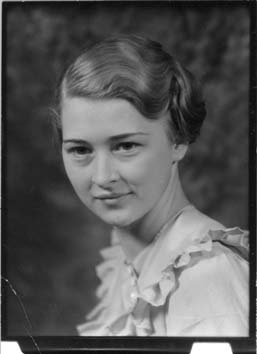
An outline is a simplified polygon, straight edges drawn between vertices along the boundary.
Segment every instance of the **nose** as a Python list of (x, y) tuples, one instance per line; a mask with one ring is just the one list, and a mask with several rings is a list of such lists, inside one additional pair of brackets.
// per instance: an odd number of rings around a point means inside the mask
[(97, 185), (104, 187), (108, 186), (109, 184), (118, 180), (119, 176), (119, 175), (116, 168), (115, 169), (114, 163), (111, 156), (110, 156), (106, 153), (97, 153), (95, 157), (93, 163), (92, 178), (92, 182)]

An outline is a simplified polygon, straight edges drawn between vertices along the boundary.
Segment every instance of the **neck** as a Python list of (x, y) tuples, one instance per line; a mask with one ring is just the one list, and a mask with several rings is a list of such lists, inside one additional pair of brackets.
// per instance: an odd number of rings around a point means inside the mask
[(116, 228), (116, 231), (120, 237), (121, 244), (130, 259), (133, 259), (136, 255), (136, 250), (131, 247), (131, 238), (136, 240), (138, 244), (138, 249), (143, 247), (151, 242), (156, 235), (166, 223), (170, 220), (182, 209), (189, 204), (189, 202), (184, 193), (180, 181), (178, 171), (177, 163), (172, 165), (170, 181), (160, 199), (152, 209), (141, 219), (134, 224), (124, 228)]

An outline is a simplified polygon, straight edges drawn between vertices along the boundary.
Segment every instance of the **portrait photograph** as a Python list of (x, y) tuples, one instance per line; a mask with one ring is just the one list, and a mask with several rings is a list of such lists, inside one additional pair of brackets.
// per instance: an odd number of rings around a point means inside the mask
[(237, 348), (254, 350), (255, 342), (256, 217), (255, 142), (256, 98), (252, 88), (256, 83), (256, 66), (252, 36), (254, 6), (251, 2), (173, 1), (73, 1), (17, 2), (7, 1), (2, 3), (2, 235), (2, 335), (4, 340), (17, 340), (25, 351), (46, 352), (51, 349), (84, 348), (88, 350), (161, 350), (171, 352), (176, 348), (189, 348), (196, 339), (211, 341), (227, 341)]

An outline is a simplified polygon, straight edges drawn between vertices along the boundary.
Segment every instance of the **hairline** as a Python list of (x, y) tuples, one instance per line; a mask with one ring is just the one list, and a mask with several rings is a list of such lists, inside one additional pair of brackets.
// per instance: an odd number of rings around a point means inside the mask
[[(124, 97), (104, 97), (106, 96), (100, 97), (101, 98), (88, 95), (79, 95), (71, 94), (67, 92), (67, 88), (65, 89), (66, 78), (65, 76), (61, 84), (61, 86), (59, 104), (60, 107), (59, 112), (60, 110), (59, 117), (59, 121), (61, 132), (62, 130), (62, 126), (61, 117), (62, 105), (64, 100), (70, 98), (70, 99), (75, 98), (90, 99), (88, 100), (97, 101), (118, 100), (122, 100), (126, 101), (134, 107), (137, 111), (139, 113), (145, 118), (148, 120), (160, 120), (164, 119), (165, 121), (165, 130), (167, 137), (171, 144), (176, 144), (174, 133), (170, 124), (169, 125), (169, 120), (171, 120), (171, 113), (168, 108), (160, 113), (153, 119), (150, 118), (142, 114), (138, 109), (135, 104), (134, 104), (126, 98)], [(168, 115), (165, 120), (165, 115), (167, 116)]]

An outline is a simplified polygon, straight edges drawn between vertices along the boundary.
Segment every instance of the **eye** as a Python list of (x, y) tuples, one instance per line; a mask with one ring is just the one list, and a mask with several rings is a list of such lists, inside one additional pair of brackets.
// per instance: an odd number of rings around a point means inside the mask
[(75, 158), (79, 159), (87, 157), (91, 155), (93, 150), (88, 147), (83, 145), (80, 146), (72, 146), (67, 148), (67, 152)]
[(140, 145), (134, 142), (123, 142), (116, 145), (116, 150), (123, 150), (127, 151), (135, 148), (139, 146)]
[(118, 151), (116, 152), (121, 152), (128, 153), (137, 151), (137, 150), (140, 146), (140, 144), (135, 142), (123, 142), (116, 144), (114, 150)]

